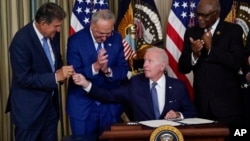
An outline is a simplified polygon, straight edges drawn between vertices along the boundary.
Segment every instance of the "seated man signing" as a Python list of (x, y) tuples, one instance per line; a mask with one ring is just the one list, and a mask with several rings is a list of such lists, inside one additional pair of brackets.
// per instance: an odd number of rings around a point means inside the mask
[[(87, 91), (89, 96), (105, 101), (110, 102), (128, 102), (132, 108), (133, 114), (133, 119), (136, 121), (140, 121), (158, 119), (190, 118), (195, 117), (196, 115), (196, 111), (194, 106), (188, 95), (188, 93), (184, 83), (182, 81), (172, 78), (168, 77), (165, 71), (168, 64), (168, 58), (166, 53), (164, 49), (154, 46), (147, 49), (144, 58), (144, 63), (143, 65), (144, 73), (134, 76), (125, 84), (120, 88), (108, 91), (100, 88), (94, 85), (90, 82), (81, 74), (76, 73), (72, 76), (75, 84), (82, 86), (85, 91)], [(156, 96), (156, 98), (153, 97)]]

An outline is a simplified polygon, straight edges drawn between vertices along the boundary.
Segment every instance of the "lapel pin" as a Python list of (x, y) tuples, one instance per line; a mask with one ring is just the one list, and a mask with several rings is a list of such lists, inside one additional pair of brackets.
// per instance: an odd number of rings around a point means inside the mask
[(108, 46), (112, 46), (111, 42), (110, 44), (109, 42)]
[(216, 34), (219, 35), (220, 35), (220, 31), (217, 31)]

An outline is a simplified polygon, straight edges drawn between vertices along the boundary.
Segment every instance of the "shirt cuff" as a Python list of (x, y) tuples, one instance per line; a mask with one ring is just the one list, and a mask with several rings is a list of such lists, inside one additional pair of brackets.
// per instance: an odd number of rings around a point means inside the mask
[(179, 116), (180, 119), (184, 119), (184, 117), (182, 113), (181, 112), (177, 112), (180, 114), (180, 118)]
[(192, 56), (192, 61), (191, 62), (193, 67), (195, 64), (196, 64), (199, 58), (195, 59), (192, 51), (191, 58)]
[(111, 68), (108, 68), (107, 72), (105, 74), (106, 77), (112, 77), (112, 75), (113, 77)]
[(94, 65), (92, 63), (92, 74), (94, 75), (96, 75), (100, 72), (98, 71), (97, 73), (94, 69)]
[(209, 55), (211, 51), (211, 47), (208, 51), (207, 55)]
[(83, 86), (83, 88), (88, 94), (90, 92), (92, 85), (92, 83), (90, 81), (89, 84), (85, 89)]

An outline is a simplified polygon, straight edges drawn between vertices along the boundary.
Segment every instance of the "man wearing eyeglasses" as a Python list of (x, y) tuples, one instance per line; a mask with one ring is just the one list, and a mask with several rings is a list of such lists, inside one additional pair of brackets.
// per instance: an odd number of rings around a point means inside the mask
[[(194, 89), (194, 101), (200, 117), (219, 121), (227, 124), (231, 127), (240, 127), (242, 119), (244, 119), (243, 113), (242, 96), (240, 93), (240, 83), (238, 77), (238, 72), (243, 62), (243, 38), (242, 40), (243, 30), (239, 25), (226, 22), (218, 16), (220, 16), (221, 7), (219, 0), (201, 0), (198, 5), (196, 15), (198, 22), (198, 26), (186, 30), (184, 37), (184, 44), (181, 56), (179, 59), (178, 67), (180, 72), (187, 73), (193, 71), (194, 75), (193, 87)], [(232, 128), (232, 132), (234, 133), (234, 129)]]
[[(119, 87), (122, 80), (127, 79), (128, 65), (124, 56), (122, 38), (118, 32), (114, 31), (115, 17), (113, 13), (109, 10), (100, 10), (93, 14), (89, 28), (86, 28), (76, 33), (68, 39), (67, 60), (68, 64), (73, 65), (76, 73), (81, 73), (98, 86), (107, 89), (113, 89)], [(119, 121), (121, 113), (122, 113), (120, 104), (113, 104), (91, 98), (86, 95), (82, 87), (75, 85), (71, 78), (69, 81), (68, 90), (66, 110), (70, 118), (70, 122), (72, 134), (75, 135), (101, 134), (103, 130), (109, 128), (111, 124)]]

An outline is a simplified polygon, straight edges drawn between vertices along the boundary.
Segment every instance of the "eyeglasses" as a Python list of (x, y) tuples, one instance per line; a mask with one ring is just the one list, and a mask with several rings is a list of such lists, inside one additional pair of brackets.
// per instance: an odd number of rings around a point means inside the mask
[(217, 14), (217, 11), (213, 11), (207, 14), (197, 12), (195, 13), (197, 18), (199, 17), (204, 18), (206, 19), (211, 17), (213, 15)]
[(112, 35), (113, 31), (107, 33), (103, 33), (96, 30), (95, 31), (98, 37), (108, 37)]

